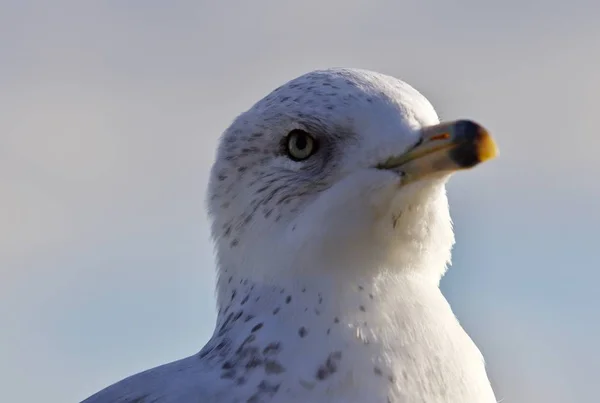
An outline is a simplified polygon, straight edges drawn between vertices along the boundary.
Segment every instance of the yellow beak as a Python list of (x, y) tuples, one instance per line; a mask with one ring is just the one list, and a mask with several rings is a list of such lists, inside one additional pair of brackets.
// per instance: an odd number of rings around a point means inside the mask
[(497, 156), (498, 152), (496, 145), (487, 131), (478, 124), (468, 120), (451, 121), (423, 128), (420, 141), (412, 148), (402, 155), (390, 158), (377, 167), (381, 169), (391, 169), (399, 171), (404, 174), (403, 184), (419, 180), (433, 174), (454, 172), (472, 167)]

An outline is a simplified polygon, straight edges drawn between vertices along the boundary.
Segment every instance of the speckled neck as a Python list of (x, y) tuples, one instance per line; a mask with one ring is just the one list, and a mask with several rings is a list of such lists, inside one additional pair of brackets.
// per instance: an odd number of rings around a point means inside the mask
[[(422, 362), (416, 363), (414, 358), (397, 360), (393, 358), (406, 356), (407, 348), (417, 354), (423, 349), (442, 349), (449, 345), (447, 334), (460, 329), (448, 305), (435, 285), (419, 277), (407, 278), (381, 277), (358, 283), (332, 286), (327, 280), (291, 284), (286, 287), (254, 283), (247, 279), (231, 276), (223, 280), (227, 283), (222, 291), (229, 296), (229, 301), (221, 306), (214, 335), (205, 348), (198, 354), (214, 368), (221, 370), (221, 378), (248, 389), (249, 394), (262, 401), (271, 396), (307, 396), (340, 387), (340, 394), (345, 390), (343, 385), (351, 379), (356, 383), (354, 393), (364, 393), (366, 401), (396, 402), (401, 393), (398, 385), (407, 383), (407, 378), (421, 376), (417, 373), (432, 363)], [(445, 366), (435, 362), (436, 372)], [(418, 346), (426, 339), (428, 345)]]

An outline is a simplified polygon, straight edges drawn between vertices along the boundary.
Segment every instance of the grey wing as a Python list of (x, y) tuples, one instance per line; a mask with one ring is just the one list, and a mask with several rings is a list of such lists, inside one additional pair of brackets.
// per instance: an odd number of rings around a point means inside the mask
[(190, 357), (156, 367), (126, 378), (100, 391), (81, 402), (82, 403), (195, 403), (236, 401), (232, 397), (228, 387), (220, 377), (218, 371), (213, 371), (198, 354)]

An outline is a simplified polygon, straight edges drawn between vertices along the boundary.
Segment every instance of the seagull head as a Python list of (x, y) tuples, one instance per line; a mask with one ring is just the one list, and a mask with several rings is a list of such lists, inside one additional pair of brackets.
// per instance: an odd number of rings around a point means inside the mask
[(438, 282), (449, 262), (454, 239), (445, 188), (445, 184), (452, 173), (494, 157), (497, 149), (487, 132), (475, 122), (462, 120), (441, 123), (431, 103), (411, 86), (396, 78), (368, 71), (352, 69), (327, 69), (308, 73), (279, 87), (239, 116), (222, 135), (210, 177), (207, 202), (220, 271), (228, 270), (257, 281), (278, 281), (283, 278), (303, 276), (374, 275), (377, 271), (419, 272)]

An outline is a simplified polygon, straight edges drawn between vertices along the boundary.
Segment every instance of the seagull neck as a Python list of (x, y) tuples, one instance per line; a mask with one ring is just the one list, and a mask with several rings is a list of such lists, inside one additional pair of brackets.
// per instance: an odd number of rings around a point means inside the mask
[(293, 280), (287, 281), (256, 282), (250, 279), (231, 276), (219, 280), (219, 326), (234, 320), (244, 319), (249, 322), (256, 318), (277, 322), (279, 326), (301, 327), (301, 321), (319, 322), (332, 325), (343, 323), (351, 327), (355, 325), (367, 326), (372, 329), (389, 326), (389, 322), (395, 320), (406, 320), (402, 316), (412, 315), (411, 311), (426, 306), (436, 305), (451, 314), (450, 308), (437, 286), (437, 281), (414, 272), (407, 273), (381, 273), (373, 277), (360, 276), (343, 280), (327, 275), (304, 277), (295, 275)]
[[(224, 369), (221, 377), (235, 377), (241, 375), (230, 367), (240, 361), (246, 368), (263, 367), (266, 374), (276, 377), (281, 373), (296, 383), (287, 386), (293, 391), (298, 388), (304, 393), (317, 393), (328, 384), (322, 381), (334, 379), (341, 383), (348, 375), (360, 381), (359, 391), (369, 394), (352, 401), (372, 401), (374, 395), (381, 402), (392, 393), (398, 393), (396, 379), (423, 379), (431, 373), (443, 378), (443, 374), (454, 371), (470, 382), (471, 372), (480, 373), (478, 353), (456, 320), (435, 282), (418, 274), (381, 274), (375, 277), (355, 279), (351, 282), (340, 282), (326, 276), (305, 278), (295, 276), (293, 282), (279, 283), (258, 282), (233, 276), (221, 279), (219, 315), (214, 336), (199, 356), (216, 362)], [(459, 366), (466, 355), (474, 357), (475, 369)], [(443, 362), (422, 361), (419, 357), (443, 357)], [(336, 386), (343, 390), (343, 383)]]

